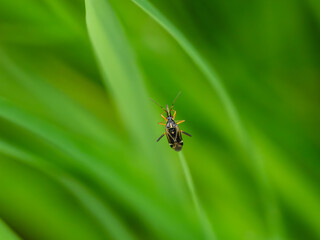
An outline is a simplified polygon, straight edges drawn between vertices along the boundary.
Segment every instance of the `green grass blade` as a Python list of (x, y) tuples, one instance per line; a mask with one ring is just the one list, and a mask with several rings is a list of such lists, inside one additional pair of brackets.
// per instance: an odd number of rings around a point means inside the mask
[(239, 116), (238, 112), (228, 93), (216, 73), (207, 61), (203, 58), (199, 52), (180, 30), (173, 25), (164, 15), (147, 0), (132, 0), (136, 4), (148, 14), (164, 28), (178, 43), (182, 47), (207, 78), (209, 82), (218, 95), (228, 114), (232, 126), (237, 134), (238, 139), (244, 150), (251, 160), (252, 165), (253, 167), (264, 198), (263, 202), (266, 213), (266, 217), (271, 234), (276, 239), (282, 239), (281, 235), (275, 226), (274, 222), (280, 222), (280, 216), (278, 216), (277, 205), (270, 184), (268, 177), (264, 169), (264, 164), (262, 159), (254, 149), (254, 145), (250, 139)]
[(133, 148), (140, 151), (144, 157), (141, 160), (145, 167), (150, 167), (149, 171), (161, 182), (163, 182), (162, 186), (166, 191), (170, 191), (170, 195), (176, 193), (169, 181), (179, 182), (177, 176), (169, 173), (168, 169), (173, 164), (169, 156), (160, 151), (155, 142), (157, 134), (155, 129), (156, 125), (156, 120), (152, 114), (156, 106), (154, 106), (149, 97), (136, 59), (132, 49), (123, 29), (116, 15), (108, 1), (98, 0), (86, 0), (86, 17), (88, 30), (91, 41), (98, 60), (104, 81), (106, 86), (110, 91), (118, 108), (123, 123), (131, 138), (131, 144)]
[[(174, 164), (170, 161), (170, 157), (161, 157), (164, 155), (157, 147), (155, 140), (157, 135), (155, 129), (156, 121), (151, 114), (155, 108), (149, 98), (140, 71), (139, 67), (123, 28), (114, 11), (109, 1), (99, 0), (86, 0), (86, 18), (89, 35), (99, 64), (106, 87), (110, 90), (118, 109), (124, 125), (131, 138), (131, 143), (133, 147), (141, 152), (143, 157), (141, 159), (145, 164), (144, 168), (150, 168), (150, 171), (162, 186), (169, 196), (173, 196), (175, 193), (172, 189), (172, 181), (169, 176), (167, 164)], [(170, 235), (177, 234), (188, 235), (188, 232), (180, 232), (182, 229), (171, 226), (164, 222), (163, 216), (157, 214), (159, 223), (162, 222), (163, 226), (167, 228), (165, 235), (171, 231)], [(150, 221), (155, 229), (154, 222)], [(172, 178), (178, 178), (175, 174)], [(159, 235), (165, 232), (158, 232)], [(177, 204), (173, 202), (169, 204)]]
[(22, 238), (19, 238), (17, 234), (5, 224), (1, 218), (0, 221), (0, 239), (7, 240), (19, 240)]
[(188, 165), (184, 156), (183, 152), (179, 152), (179, 157), (180, 161), (186, 181), (189, 190), (194, 204), (205, 234), (206, 239), (211, 240), (217, 239), (216, 238), (210, 222), (207, 215), (202, 206), (202, 205), (199, 200), (196, 191)]
[(232, 101), (221, 81), (218, 77), (216, 73), (205, 59), (201, 55), (189, 40), (185, 37), (181, 31), (177, 28), (157, 9), (149, 2), (145, 0), (132, 0), (147, 13), (165, 29), (180, 45), (190, 57), (203, 73), (207, 78), (212, 86), (220, 97), (222, 103), (223, 103), (228, 114), (232, 125), (234, 128), (241, 143), (247, 145), (247, 141), (243, 127), (238, 114), (237, 110)]
[(109, 88), (114, 98), (127, 129), (142, 147), (147, 151), (151, 147), (155, 145), (149, 143), (154, 140), (154, 134), (152, 134), (154, 127), (151, 123), (150, 108), (150, 99), (147, 94), (140, 72), (139, 68), (121, 25), (119, 22), (108, 1), (98, 0), (86, 0), (86, 16), (89, 35), (98, 60), (105, 84)]

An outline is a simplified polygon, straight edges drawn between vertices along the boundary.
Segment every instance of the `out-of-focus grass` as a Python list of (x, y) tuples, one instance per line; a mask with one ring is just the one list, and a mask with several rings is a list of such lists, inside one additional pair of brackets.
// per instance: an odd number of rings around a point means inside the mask
[(1, 239), (14, 240), (18, 240), (21, 238), (18, 238), (16, 234), (1, 220), (0, 223), (0, 235)]
[(320, 56), (319, 52), (320, 12), (316, 1), (217, 1), (112, 0), (6, 1), (0, 2), (0, 192), (0, 239), (9, 239), (75, 239), (203, 239), (203, 227), (188, 191), (177, 153), (171, 150), (165, 140), (157, 144), (155, 140), (164, 132), (162, 126), (157, 126), (162, 111), (148, 99), (152, 97), (162, 104), (170, 104), (180, 89), (182, 93), (176, 104), (177, 118), (187, 120), (181, 127), (192, 134), (193, 138), (185, 138), (183, 151), (190, 168), (199, 201), (218, 239), (298, 239), (318, 239), (320, 235), (319, 148), (319, 100)]
[(190, 193), (192, 199), (196, 209), (199, 219), (200, 222), (203, 228), (204, 234), (205, 239), (209, 239), (212, 240), (216, 239), (216, 237), (214, 231), (206, 213), (203, 208), (202, 204), (199, 200), (197, 192), (195, 188), (193, 180), (186, 160), (183, 153), (180, 151), (179, 153), (179, 157), (181, 164), (185, 177), (186, 183), (188, 186)]

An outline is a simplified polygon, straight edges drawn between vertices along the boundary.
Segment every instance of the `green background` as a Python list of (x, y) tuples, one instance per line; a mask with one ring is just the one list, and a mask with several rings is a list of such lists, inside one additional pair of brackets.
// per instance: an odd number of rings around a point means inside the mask
[[(319, 129), (320, 77), (320, 3), (316, 0), (227, 1), (221, 0), (68, 0), (0, 0), (0, 239), (62, 240), (99, 239), (195, 240), (202, 239), (233, 240), (320, 240), (320, 133)], [(179, 91), (183, 92), (175, 104), (178, 119), (187, 121), (179, 126), (193, 137), (184, 136), (183, 155), (171, 150), (165, 138), (156, 144), (156, 139), (163, 133), (164, 127), (159, 125), (161, 109), (150, 101), (151, 97), (163, 105), (170, 104)], [(196, 193), (190, 193), (179, 158), (188, 162)], [(201, 216), (193, 202), (193, 197), (199, 198)]]

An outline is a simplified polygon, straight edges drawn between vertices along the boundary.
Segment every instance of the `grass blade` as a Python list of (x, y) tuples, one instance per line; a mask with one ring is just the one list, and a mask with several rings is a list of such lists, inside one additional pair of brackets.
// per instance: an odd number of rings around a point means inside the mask
[(241, 143), (246, 143), (246, 138), (241, 121), (240, 120), (239, 115), (230, 97), (216, 73), (210, 66), (209, 64), (201, 55), (188, 39), (184, 36), (182, 32), (178, 29), (157, 9), (149, 2), (145, 0), (133, 0), (134, 4), (135, 3), (147, 13), (165, 29), (180, 45), (190, 57), (203, 73), (207, 78), (212, 86), (220, 97), (221, 101), (224, 105), (229, 116), (231, 123), (234, 128)]
[(209, 82), (218, 95), (228, 114), (231, 124), (235, 131), (241, 145), (251, 160), (251, 163), (254, 169), (254, 174), (257, 179), (257, 181), (261, 188), (261, 192), (263, 195), (263, 202), (266, 213), (266, 217), (271, 234), (276, 239), (282, 239), (281, 235), (273, 222), (280, 222), (280, 216), (278, 216), (277, 205), (266, 173), (264, 169), (264, 164), (262, 159), (254, 149), (255, 149), (254, 145), (250, 139), (242, 123), (237, 110), (228, 93), (216, 73), (205, 59), (193, 45), (184, 35), (181, 31), (177, 28), (156, 8), (147, 0), (132, 0), (136, 4), (148, 14), (164, 28), (181, 46), (207, 78)]
[(17, 234), (12, 231), (13, 230), (9, 228), (1, 218), (0, 221), (0, 239), (11, 240), (19, 240), (22, 238), (19, 238)]
[(201, 223), (205, 234), (206, 239), (211, 240), (212, 240), (216, 239), (215, 235), (213, 231), (212, 227), (207, 215), (202, 206), (198, 198), (194, 184), (192, 178), (188, 165), (184, 156), (183, 152), (179, 152), (179, 156), (180, 162), (182, 167), (186, 182), (192, 198), (194, 204)]
[[(140, 145), (147, 153), (154, 144), (150, 144), (154, 137), (152, 132), (155, 128), (151, 125), (150, 106), (150, 100), (147, 95), (137, 63), (125, 35), (124, 31), (108, 1), (96, 0), (86, 0), (86, 19), (90, 38), (98, 60), (105, 84), (110, 90), (115, 99), (116, 104), (117, 104), (124, 123), (131, 135)], [(145, 131), (146, 128), (150, 130)]]

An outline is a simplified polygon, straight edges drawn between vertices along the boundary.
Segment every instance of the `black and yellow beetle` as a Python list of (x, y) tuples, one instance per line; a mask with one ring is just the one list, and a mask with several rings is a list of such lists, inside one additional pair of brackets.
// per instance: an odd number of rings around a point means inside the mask
[[(186, 135), (191, 137), (191, 135), (183, 131), (179, 128), (178, 124), (182, 123), (186, 120), (180, 120), (182, 121), (175, 122), (176, 111), (174, 110), (173, 109), (174, 104), (181, 92), (180, 91), (174, 100), (170, 108), (169, 108), (167, 104), (166, 109), (164, 108), (158, 103), (152, 99), (152, 101), (156, 103), (158, 105), (163, 109), (164, 112), (163, 112), (161, 113), (161, 117), (165, 119), (166, 123), (159, 122), (160, 126), (161, 125), (167, 126), (165, 128), (165, 132), (157, 139), (157, 143), (165, 134), (166, 136), (170, 147), (176, 151), (181, 151), (183, 144), (182, 133)], [(165, 112), (167, 116), (167, 117), (163, 116), (163, 113)], [(173, 111), (173, 115), (171, 114)]]

